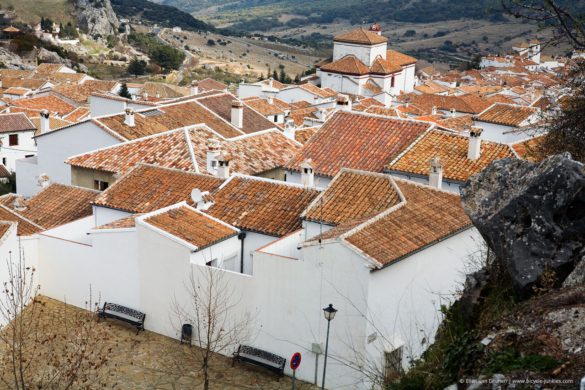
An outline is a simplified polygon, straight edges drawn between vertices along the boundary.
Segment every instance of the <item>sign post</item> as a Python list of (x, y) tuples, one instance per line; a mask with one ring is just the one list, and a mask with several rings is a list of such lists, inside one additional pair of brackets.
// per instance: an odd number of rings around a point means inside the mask
[(301, 355), (299, 352), (295, 352), (297, 353), (294, 353), (290, 360), (290, 366), (293, 372), (292, 383), (292, 390), (295, 390), (296, 386), (296, 369), (300, 366), (301, 360)]

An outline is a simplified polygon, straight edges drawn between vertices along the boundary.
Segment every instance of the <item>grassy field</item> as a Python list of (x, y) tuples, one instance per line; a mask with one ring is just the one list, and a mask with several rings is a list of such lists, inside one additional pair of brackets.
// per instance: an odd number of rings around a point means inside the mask
[(35, 24), (39, 22), (42, 17), (47, 17), (58, 23), (74, 22), (73, 9), (73, 4), (67, 0), (2, 0), (1, 3), (3, 9), (8, 9), (13, 8), (17, 14), (19, 19), (28, 24)]

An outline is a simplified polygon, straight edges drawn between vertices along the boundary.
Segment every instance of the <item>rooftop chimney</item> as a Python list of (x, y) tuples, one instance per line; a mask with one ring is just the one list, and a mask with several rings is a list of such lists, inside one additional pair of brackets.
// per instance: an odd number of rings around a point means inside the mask
[(265, 93), (267, 100), (268, 103), (270, 104), (274, 104), (274, 98), (275, 92), (270, 91)]
[(198, 83), (197, 81), (193, 81), (191, 84), (190, 93), (192, 95), (197, 95), (199, 92)]
[(40, 133), (42, 134), (46, 133), (50, 131), (50, 115), (48, 110), (44, 109), (43, 109), (40, 114)]
[(221, 179), (227, 179), (230, 177), (229, 166), (230, 158), (224, 153), (220, 153), (217, 158), (217, 172), (216, 176)]
[(437, 108), (438, 107), (434, 106), (432, 108), (432, 115), (436, 115), (437, 113)]
[(143, 99), (144, 101), (148, 101), (148, 93), (147, 91), (143, 91)]
[(207, 152), (207, 172), (213, 175), (217, 174), (217, 169), (218, 161), (217, 159), (220, 153), (220, 142), (216, 139), (210, 138), (207, 142), (208, 151)]
[(342, 94), (338, 94), (337, 96), (337, 100), (336, 109), (339, 110), (347, 111), (351, 111), (351, 102), (348, 96)]
[(126, 108), (125, 111), (125, 117), (124, 124), (126, 124), (128, 126), (133, 127), (135, 126), (134, 111), (132, 108)]
[(238, 100), (233, 100), (231, 104), (231, 124), (235, 126), (235, 127), (242, 128), (243, 126), (243, 115), (244, 107), (242, 102)]
[(430, 186), (439, 189), (442, 187), (443, 169), (439, 157), (433, 157), (430, 162), (429, 183)]
[(455, 117), (456, 115), (456, 111), (453, 107), (451, 110), (451, 117)]
[(377, 35), (381, 35), (381, 25), (377, 23), (374, 23), (374, 24), (370, 26), (369, 31), (372, 32), (376, 33)]
[(156, 98), (159, 99), (160, 97), (160, 92), (158, 91), (156, 91)]
[(308, 159), (303, 161), (301, 165), (301, 182), (304, 187), (309, 188), (313, 188), (314, 186), (314, 173), (313, 169), (312, 160)]
[(468, 160), (475, 160), (479, 158), (481, 153), (481, 135), (483, 130), (480, 128), (472, 127), (470, 131), (469, 139), (468, 152)]
[(50, 180), (49, 176), (45, 173), (42, 174), (38, 176), (38, 184), (41, 188), (45, 188), (49, 186), (50, 182)]

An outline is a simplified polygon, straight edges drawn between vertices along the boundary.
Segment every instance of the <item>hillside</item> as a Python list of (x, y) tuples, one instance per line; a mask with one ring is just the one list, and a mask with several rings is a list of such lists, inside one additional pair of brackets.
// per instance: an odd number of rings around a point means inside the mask
[(66, 23), (75, 21), (74, 5), (71, 1), (65, 0), (44, 0), (40, 1), (36, 0), (3, 0), (1, 3), (3, 9), (14, 9), (20, 20), (28, 24), (35, 24), (39, 22), (42, 17), (48, 17), (52, 20)]
[(112, 0), (112, 6), (119, 17), (154, 24), (165, 27), (172, 27), (177, 26), (187, 30), (208, 31), (214, 30), (212, 26), (197, 19), (188, 13), (179, 10), (172, 6), (159, 4), (145, 0)]
[[(292, 1), (288, 0), (243, 0), (237, 1), (221, 0), (212, 2), (204, 0), (161, 0), (164, 4), (171, 5), (204, 18), (216, 21), (223, 20), (228, 23), (233, 24), (233, 28), (247, 31), (284, 26), (292, 27), (301, 26), (311, 23), (330, 23), (338, 19), (344, 19), (354, 23), (371, 22), (375, 21), (384, 22), (395, 21), (416, 23), (423, 22), (432, 22), (464, 18), (475, 19), (501, 19), (501, 13), (494, 10), (500, 2), (492, 0), (482, 0), (471, 2), (464, 0), (438, 0), (430, 2), (422, 0), (324, 0), (319, 1), (307, 0)], [(282, 20), (281, 15), (288, 15), (287, 20)], [(212, 15), (210, 8), (214, 11)]]

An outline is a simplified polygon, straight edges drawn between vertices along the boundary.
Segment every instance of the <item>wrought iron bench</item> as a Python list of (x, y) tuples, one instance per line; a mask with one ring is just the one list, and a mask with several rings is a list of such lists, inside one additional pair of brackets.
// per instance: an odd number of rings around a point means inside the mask
[(119, 320), (135, 326), (137, 330), (136, 334), (138, 334), (140, 330), (144, 331), (144, 326), (145, 314), (139, 311), (120, 305), (112, 303), (105, 302), (103, 308), (98, 309), (98, 322), (100, 318), (111, 318)]
[(237, 360), (238, 362), (242, 361), (260, 366), (275, 372), (279, 375), (278, 379), (284, 375), (284, 369), (287, 359), (277, 355), (266, 351), (249, 346), (243, 345), (239, 345), (238, 349), (234, 354), (232, 365), (233, 366)]

